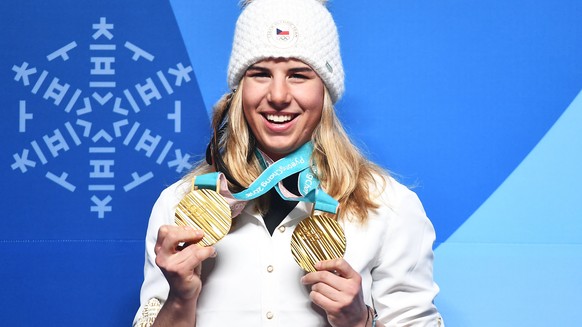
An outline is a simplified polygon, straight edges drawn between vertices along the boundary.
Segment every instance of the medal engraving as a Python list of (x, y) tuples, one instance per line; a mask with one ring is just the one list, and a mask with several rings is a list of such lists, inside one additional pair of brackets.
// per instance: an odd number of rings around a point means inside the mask
[(315, 215), (307, 218), (300, 222), (293, 233), (291, 241), (291, 249), (294, 259), (302, 269), (308, 272), (312, 272), (316, 271), (314, 266), (318, 261), (329, 260), (343, 257), (346, 249), (346, 239), (342, 228), (336, 220), (325, 215)]
[(198, 244), (202, 246), (211, 246), (221, 239), (229, 232), (231, 225), (231, 213), (229, 205), (223, 197), (215, 191), (207, 189), (196, 189), (187, 194), (180, 202), (177, 207), (175, 213), (175, 221), (178, 226), (188, 226), (204, 231), (204, 237)]

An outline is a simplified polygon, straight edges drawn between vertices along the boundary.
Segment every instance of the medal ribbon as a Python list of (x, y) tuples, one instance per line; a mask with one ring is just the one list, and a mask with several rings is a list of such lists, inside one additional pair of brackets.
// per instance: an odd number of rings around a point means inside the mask
[[(308, 142), (287, 156), (274, 162), (260, 151), (256, 154), (264, 170), (258, 178), (246, 189), (237, 193), (231, 193), (228, 189), (228, 184), (224, 175), (219, 172), (214, 172), (196, 177), (194, 185), (200, 188), (213, 189), (217, 189), (217, 185), (220, 185), (220, 193), (224, 196), (231, 207), (233, 217), (239, 214), (244, 207), (245, 202), (259, 197), (267, 192), (274, 187), (283, 199), (290, 201), (301, 201), (314, 203), (314, 209), (336, 214), (339, 205), (338, 201), (333, 198), (321, 189), (319, 181), (309, 166), (311, 154), (313, 150), (312, 142)], [(301, 196), (298, 196), (288, 191), (283, 185), (282, 180), (296, 173), (299, 173), (298, 185)]]
[[(320, 183), (314, 172), (312, 171), (311, 167), (307, 167), (300, 172), (298, 180), (298, 189), (301, 195), (302, 196), (297, 196), (286, 189), (281, 180), (275, 186), (276, 190), (282, 198), (288, 201), (300, 201), (314, 203), (314, 209), (331, 213), (336, 214), (339, 204), (337, 200), (330, 196), (319, 187)], [(268, 166), (273, 163), (271, 159), (259, 150), (258, 151), (257, 156), (263, 168)]]

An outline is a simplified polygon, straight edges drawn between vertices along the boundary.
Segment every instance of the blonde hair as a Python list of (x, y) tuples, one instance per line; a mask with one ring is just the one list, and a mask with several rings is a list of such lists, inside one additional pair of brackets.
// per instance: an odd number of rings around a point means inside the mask
[[(324, 100), (321, 121), (314, 131), (311, 140), (314, 147), (311, 160), (313, 165), (317, 168), (317, 174), (323, 190), (340, 202), (340, 218), (344, 218), (348, 215), (361, 222), (366, 222), (368, 210), (379, 208), (376, 199), (384, 188), (384, 178), (388, 173), (378, 166), (365, 158), (349, 138), (337, 116), (330, 95), (324, 87)], [(246, 189), (261, 173), (263, 169), (254, 154), (254, 138), (244, 117), (242, 99), (243, 79), (234, 93), (224, 95), (215, 106), (213, 115), (212, 124), (216, 134), (226, 109), (226, 129), (218, 140), (218, 148), (213, 151), (220, 151), (222, 158), (232, 177)], [(194, 176), (214, 171), (213, 167), (201, 161), (185, 179), (189, 180)], [(259, 199), (257, 207), (262, 214), (266, 213), (269, 203), (269, 198), (264, 196)], [(229, 182), (229, 189), (236, 191), (241, 190)]]

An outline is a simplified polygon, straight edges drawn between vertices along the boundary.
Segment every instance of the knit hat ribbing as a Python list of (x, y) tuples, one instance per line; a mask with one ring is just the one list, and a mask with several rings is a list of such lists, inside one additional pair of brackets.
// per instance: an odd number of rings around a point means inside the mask
[(248, 67), (261, 60), (269, 58), (295, 58), (304, 62), (313, 68), (323, 81), (327, 88), (334, 103), (342, 96), (344, 89), (344, 73), (340, 53), (337, 29), (332, 17), (324, 4), (316, 0), (254, 0), (244, 8), (236, 23), (233, 45), (228, 70), (228, 84), (231, 89), (235, 89)]

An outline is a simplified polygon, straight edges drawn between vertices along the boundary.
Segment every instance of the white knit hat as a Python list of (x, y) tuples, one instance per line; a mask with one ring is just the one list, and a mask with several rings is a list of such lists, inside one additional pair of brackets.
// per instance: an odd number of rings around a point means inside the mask
[(344, 89), (344, 72), (340, 55), (338, 33), (333, 19), (322, 0), (253, 0), (244, 8), (237, 21), (231, 55), (228, 70), (228, 84), (231, 89), (235, 89), (248, 67), (261, 60), (268, 58), (296, 58), (311, 66), (321, 78), (326, 86), (334, 103), (342, 96)]

